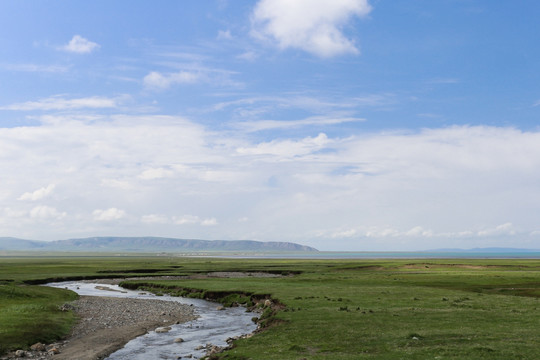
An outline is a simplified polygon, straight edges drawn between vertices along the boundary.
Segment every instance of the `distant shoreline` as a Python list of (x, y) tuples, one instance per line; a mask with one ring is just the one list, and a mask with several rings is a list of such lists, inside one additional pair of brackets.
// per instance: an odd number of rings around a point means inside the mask
[(397, 251), (369, 251), (351, 252), (345, 251), (341, 252), (327, 251), (321, 251), (314, 253), (284, 253), (232, 254), (216, 254), (190, 255), (196, 257), (234, 258), (259, 259), (319, 259), (323, 260), (358, 259), (540, 259), (540, 251), (528, 251), (517, 252), (463, 251)]
[(484, 251), (464, 250), (456, 251), (335, 251), (299, 252), (223, 251), (179, 252), (175, 251), (165, 252), (126, 252), (116, 251), (82, 252), (43, 251), (33, 250), (22, 251), (8, 250), (0, 250), (0, 258), (27, 257), (77, 257), (82, 258), (105, 257), (174, 257), (197, 258), (219, 258), (242, 259), (299, 259), (314, 260), (318, 259), (325, 260), (357, 260), (394, 259), (509, 259), (540, 259), (540, 250)]

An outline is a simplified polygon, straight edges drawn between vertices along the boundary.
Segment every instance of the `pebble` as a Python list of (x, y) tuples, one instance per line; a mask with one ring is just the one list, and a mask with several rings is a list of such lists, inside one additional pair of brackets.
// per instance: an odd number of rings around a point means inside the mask
[(156, 331), (154, 332), (159, 333), (166, 333), (168, 332), (173, 328), (169, 327), (160, 327), (154, 330)]

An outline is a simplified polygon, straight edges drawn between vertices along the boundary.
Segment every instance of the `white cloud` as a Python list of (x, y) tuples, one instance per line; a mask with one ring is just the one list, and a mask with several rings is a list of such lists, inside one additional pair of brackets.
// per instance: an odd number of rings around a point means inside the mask
[(95, 96), (91, 97), (67, 99), (60, 96), (55, 96), (35, 101), (30, 101), (22, 103), (18, 103), (2, 107), (0, 109), (5, 110), (27, 111), (40, 110), (46, 111), (49, 110), (68, 110), (88, 108), (116, 108), (125, 97), (119, 98), (110, 98)]
[(36, 219), (60, 219), (66, 216), (68, 214), (64, 212), (60, 212), (56, 209), (55, 208), (43, 205), (42, 205), (34, 207), (30, 211), (30, 217)]
[(163, 90), (167, 89), (174, 85), (181, 84), (189, 84), (197, 82), (200, 78), (200, 75), (197, 73), (186, 71), (182, 71), (174, 73), (163, 74), (159, 72), (153, 71), (144, 77), (143, 82), (145, 86), (152, 89)]
[(353, 237), (358, 235), (356, 229), (349, 229), (347, 230), (342, 230), (335, 232), (330, 235), (331, 238), (346, 238)]
[(347, 38), (343, 32), (343, 28), (353, 16), (366, 16), (372, 10), (367, 0), (336, 0), (332, 1), (322, 0), (261, 0), (256, 5), (252, 15), (252, 35), (257, 38), (275, 41), (280, 48), (298, 48), (321, 57), (331, 57), (346, 54), (358, 54), (359, 51), (353, 40)]
[(126, 211), (115, 208), (110, 208), (105, 210), (99, 209), (94, 210), (92, 214), (94, 218), (94, 220), (99, 221), (109, 221), (118, 220), (124, 218), (126, 215)]
[(174, 223), (178, 225), (197, 224), (204, 226), (214, 226), (218, 224), (217, 219), (213, 218), (211, 218), (201, 219), (200, 217), (192, 215), (183, 215), (185, 216), (178, 217), (174, 217), (173, 219)]
[(372, 228), (366, 231), (365, 232), (365, 236), (369, 238), (390, 237), (395, 237), (400, 236), (400, 232), (394, 229), (390, 228), (381, 228), (383, 229), (376, 228)]
[(200, 218), (197, 216), (189, 215), (185, 215), (183, 216), (174, 218), (174, 223), (179, 225), (190, 224), (200, 223)]
[(50, 195), (53, 191), (55, 187), (55, 184), (51, 184), (46, 187), (41, 188), (32, 192), (27, 192), (21, 195), (18, 199), (19, 200), (34, 201), (40, 200)]
[(406, 236), (415, 237), (421, 236), (424, 237), (429, 237), (433, 236), (433, 232), (430, 230), (426, 230), (422, 227), (420, 226), (416, 226), (406, 232), (405, 234)]
[(167, 216), (162, 215), (158, 214), (148, 214), (150, 215), (145, 215), (141, 217), (141, 221), (144, 223), (155, 224), (166, 224), (170, 222)]
[(171, 170), (163, 168), (152, 168), (144, 171), (138, 176), (140, 179), (147, 180), (151, 180), (165, 178), (170, 177), (174, 174)]
[(72, 39), (67, 44), (60, 48), (65, 51), (74, 53), (83, 54), (90, 53), (100, 47), (100, 45), (87, 39), (82, 37), (79, 35), (74, 35)]
[(499, 225), (494, 228), (482, 229), (484, 230), (478, 231), (478, 235), (481, 236), (495, 236), (508, 235), (512, 235), (516, 234), (516, 231), (513, 224), (509, 222)]

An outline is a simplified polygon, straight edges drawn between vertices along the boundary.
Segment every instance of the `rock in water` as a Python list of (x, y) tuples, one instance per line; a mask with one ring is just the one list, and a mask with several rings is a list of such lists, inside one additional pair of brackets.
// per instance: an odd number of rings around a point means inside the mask
[(55, 355), (60, 353), (59, 349), (55, 347), (52, 348), (48, 350), (49, 355)]
[(165, 333), (171, 330), (173, 328), (169, 327), (160, 327), (155, 330), (156, 333)]
[(41, 352), (46, 351), (46, 347), (45, 344), (39, 343), (35, 343), (37, 344), (33, 344), (30, 348), (34, 351), (39, 351)]

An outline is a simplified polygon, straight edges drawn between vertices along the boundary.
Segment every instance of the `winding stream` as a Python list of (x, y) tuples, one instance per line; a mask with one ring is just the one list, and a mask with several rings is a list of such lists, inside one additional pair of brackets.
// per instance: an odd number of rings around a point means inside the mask
[[(248, 334), (254, 332), (257, 326), (253, 323), (252, 318), (259, 315), (247, 311), (241, 307), (227, 308), (223, 310), (216, 310), (219, 304), (203, 300), (168, 296), (156, 296), (152, 294), (124, 289), (116, 285), (80, 282), (70, 282), (50, 283), (46, 286), (70, 289), (80, 295), (111, 297), (125, 297), (141, 299), (173, 301), (194, 306), (196, 314), (200, 317), (195, 320), (186, 323), (175, 325), (171, 325), (172, 329), (166, 333), (157, 333), (153, 331), (130, 341), (121, 349), (110, 355), (106, 359), (118, 360), (176, 359), (189, 357), (190, 354), (195, 359), (205, 357), (205, 345), (210, 344), (221, 347), (227, 347), (227, 338)], [(184, 339), (183, 343), (175, 343), (173, 339), (180, 338)], [(115, 291), (105, 290), (108, 288)]]

